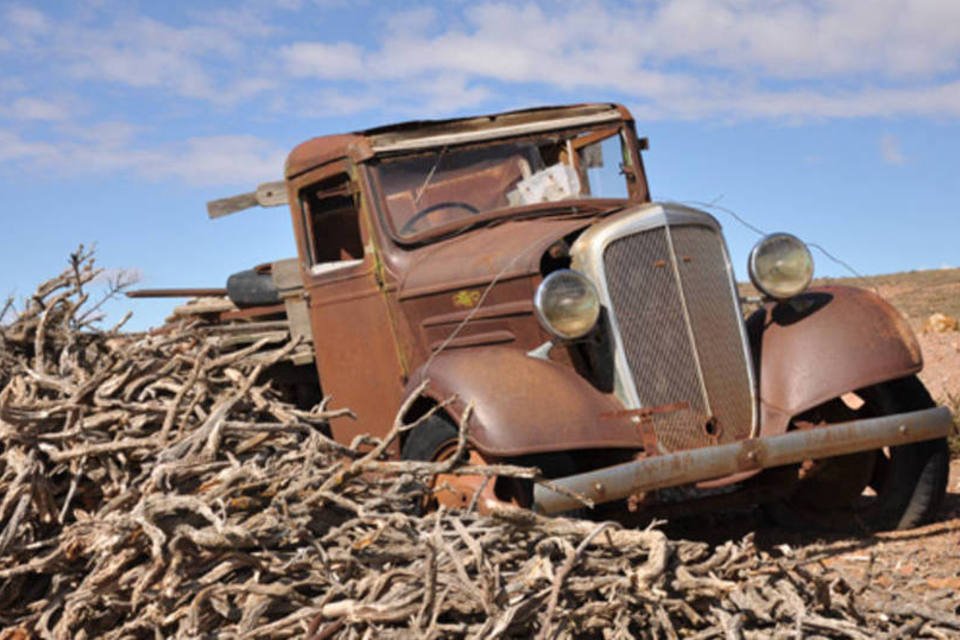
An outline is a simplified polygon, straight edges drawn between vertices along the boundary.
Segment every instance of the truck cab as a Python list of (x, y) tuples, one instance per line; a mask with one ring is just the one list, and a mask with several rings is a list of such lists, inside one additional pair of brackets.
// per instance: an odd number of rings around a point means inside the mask
[(570, 263), (565, 237), (618, 210), (648, 201), (648, 194), (632, 120), (626, 110), (612, 105), (542, 109), (466, 120), (388, 127), (361, 134), (309, 140), (292, 151), (286, 167), (288, 193), (321, 384), (336, 406), (349, 406), (358, 418), (352, 423), (333, 426), (335, 436), (347, 440), (361, 433), (383, 436), (390, 427), (412, 379), (436, 353), (496, 346), (527, 352), (550, 339), (534, 316), (533, 293), (546, 268)]

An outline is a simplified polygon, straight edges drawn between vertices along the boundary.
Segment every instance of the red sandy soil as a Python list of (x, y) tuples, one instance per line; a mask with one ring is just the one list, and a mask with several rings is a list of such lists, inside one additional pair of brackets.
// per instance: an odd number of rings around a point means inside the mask
[[(861, 598), (879, 600), (893, 605), (921, 606), (960, 615), (960, 434), (953, 437), (954, 457), (948, 482), (948, 491), (939, 519), (934, 523), (917, 529), (879, 534), (867, 537), (836, 537), (825, 539), (809, 535), (789, 534), (773, 527), (761, 527), (756, 533), (758, 542), (799, 546), (826, 544), (825, 555), (819, 567), (841, 576), (859, 592)], [(960, 331), (937, 333), (925, 327), (930, 316), (936, 312), (960, 319), (960, 269), (941, 269), (871, 277), (864, 279), (845, 279), (831, 282), (871, 288), (894, 304), (907, 318), (917, 334), (926, 364), (919, 376), (938, 403), (948, 405), (960, 422)]]

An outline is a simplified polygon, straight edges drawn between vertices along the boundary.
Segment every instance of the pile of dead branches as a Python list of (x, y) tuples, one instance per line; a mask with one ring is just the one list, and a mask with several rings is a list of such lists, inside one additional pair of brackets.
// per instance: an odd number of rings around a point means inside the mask
[[(96, 272), (90, 254), (78, 252), (63, 275), (43, 285), (0, 335), (0, 637), (98, 638), (236, 636), (280, 639), (314, 633), (322, 637), (661, 637), (665, 638), (870, 637), (926, 634), (938, 638), (960, 633), (960, 620), (953, 613), (903, 605), (872, 608), (862, 603), (855, 588), (817, 563), (816, 553), (756, 550), (750, 538), (716, 547), (697, 542), (669, 540), (658, 530), (626, 530), (609, 523), (543, 518), (519, 510), (483, 517), (470, 513), (417, 515), (418, 498), (439, 465), (386, 461), (383, 455), (400, 427), (384, 442), (361, 440), (346, 448), (327, 438), (327, 422), (337, 417), (320, 406), (306, 412), (284, 402), (262, 373), (297, 346), (292, 341), (266, 359), (252, 357), (258, 345), (226, 351), (200, 327), (184, 324), (147, 335), (98, 329), (84, 310)], [(533, 478), (534, 470), (499, 470)]]

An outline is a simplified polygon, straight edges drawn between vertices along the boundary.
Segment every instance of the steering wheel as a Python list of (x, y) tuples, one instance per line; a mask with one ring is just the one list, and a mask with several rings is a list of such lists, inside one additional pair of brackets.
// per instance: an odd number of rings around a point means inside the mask
[(435, 211), (447, 208), (456, 208), (465, 210), (472, 215), (476, 215), (480, 213), (479, 209), (468, 203), (460, 201), (444, 201), (432, 205), (420, 210), (413, 215), (407, 222), (403, 224), (400, 230), (400, 235), (406, 235), (413, 230), (417, 222)]

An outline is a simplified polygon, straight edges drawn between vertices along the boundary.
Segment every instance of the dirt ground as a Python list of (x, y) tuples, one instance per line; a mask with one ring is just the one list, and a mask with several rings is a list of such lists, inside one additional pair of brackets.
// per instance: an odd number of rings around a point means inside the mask
[(960, 549), (960, 458), (952, 460), (947, 495), (939, 521), (917, 529), (879, 534), (865, 539), (839, 539), (827, 542), (823, 562), (824, 566), (841, 574), (853, 587), (863, 590), (863, 597), (885, 601), (929, 605), (935, 608), (960, 613)]
[[(813, 583), (830, 584), (841, 579), (855, 595), (856, 600), (870, 609), (936, 619), (937, 615), (960, 616), (960, 477), (960, 457), (955, 457), (951, 462), (946, 498), (938, 519), (929, 525), (909, 530), (865, 535), (818, 534), (793, 531), (770, 524), (759, 508), (694, 516), (666, 523), (664, 527), (669, 537), (707, 541), (716, 545), (750, 536), (758, 548), (780, 559), (804, 558), (799, 567), (814, 577)], [(943, 637), (960, 638), (960, 633)]]
[[(865, 595), (921, 603), (950, 603), (954, 613), (960, 612), (960, 545), (960, 459), (955, 454), (948, 483), (948, 493), (939, 522), (918, 529), (883, 534), (861, 541), (837, 541), (836, 554), (824, 560), (827, 565), (843, 572), (849, 581), (864, 585)], [(960, 317), (960, 269), (943, 269), (890, 275), (871, 279), (879, 294), (892, 301), (908, 318), (920, 339), (925, 365), (920, 377), (938, 402), (951, 407), (956, 416), (960, 410), (960, 331), (938, 333), (924, 328), (931, 314), (942, 313), (955, 318)]]
[[(842, 576), (858, 593), (858, 597), (882, 602), (890, 606), (923, 607), (960, 614), (960, 465), (960, 435), (955, 435), (947, 495), (940, 517), (934, 524), (911, 530), (879, 534), (865, 538), (847, 537), (826, 537), (792, 533), (763, 523), (757, 515), (754, 520), (756, 541), (761, 546), (783, 548), (788, 554), (790, 548), (815, 546), (821, 547), (817, 570)], [(920, 377), (938, 403), (948, 406), (960, 417), (960, 332), (954, 330), (938, 333), (925, 327), (930, 316), (936, 312), (960, 319), (960, 269), (939, 269), (857, 279), (821, 280), (825, 283), (843, 284), (871, 288), (890, 301), (908, 318), (920, 341), (925, 363)]]

